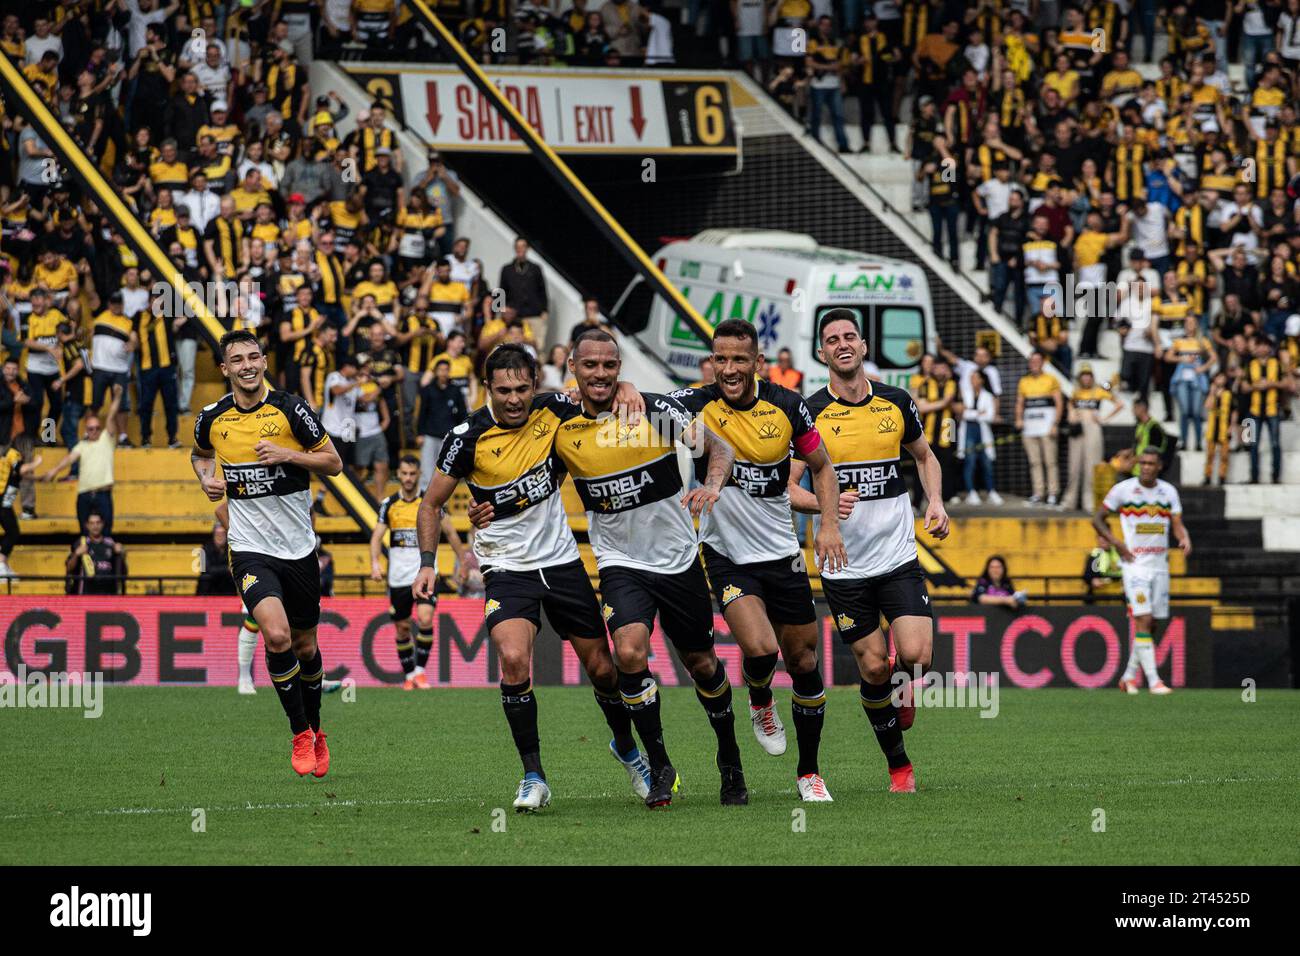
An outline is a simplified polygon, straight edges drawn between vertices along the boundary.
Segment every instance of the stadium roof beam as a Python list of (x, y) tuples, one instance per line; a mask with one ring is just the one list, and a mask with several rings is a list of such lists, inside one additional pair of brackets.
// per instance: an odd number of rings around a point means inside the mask
[(453, 62), (502, 117), (552, 177), (630, 264), (669, 305), (673, 310), (706, 345), (711, 343), (713, 328), (666, 277), (645, 252), (569, 167), (491, 81), (473, 58), (424, 0), (412, 0), (410, 7), (451, 55)]

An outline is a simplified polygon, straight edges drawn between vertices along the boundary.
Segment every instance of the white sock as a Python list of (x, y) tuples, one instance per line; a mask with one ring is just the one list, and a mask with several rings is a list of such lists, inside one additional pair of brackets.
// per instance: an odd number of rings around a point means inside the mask
[(1131, 647), (1130, 653), (1122, 679), (1127, 682), (1133, 681), (1138, 675), (1141, 669), (1141, 665), (1138, 648), (1139, 646), (1135, 640)]
[(416, 664), (412, 672), (412, 677), (421, 675), (425, 673), (425, 668)]
[(241, 681), (252, 683), (253, 679), (252, 668), (259, 635), (241, 626), (238, 636), (238, 654), (239, 676)]
[(1153, 687), (1162, 683), (1156, 666), (1154, 645), (1153, 641), (1148, 640), (1136, 644), (1139, 659), (1149, 687)]

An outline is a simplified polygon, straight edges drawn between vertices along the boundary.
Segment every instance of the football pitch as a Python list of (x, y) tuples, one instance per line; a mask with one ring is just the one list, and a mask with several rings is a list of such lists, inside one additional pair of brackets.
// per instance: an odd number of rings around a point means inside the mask
[(555, 800), (537, 816), (517, 816), (509, 807), (521, 772), (495, 690), (356, 689), (355, 702), (327, 696), (323, 710), (334, 761), (326, 779), (298, 778), (289, 770), (287, 725), (272, 692), (263, 685), (255, 698), (240, 698), (232, 688), (109, 688), (98, 720), (74, 710), (0, 709), (0, 863), (5, 864), (1032, 864), (1300, 864), (1300, 692), (1265, 690), (1250, 704), (1236, 690), (1182, 690), (1167, 698), (1081, 690), (1002, 691), (996, 718), (981, 718), (975, 709), (921, 709), (906, 739), (922, 788), (916, 795), (889, 795), (884, 764), (852, 688), (831, 689), (820, 765), (836, 802), (801, 805), (794, 794), (795, 757), (787, 691), (776, 692), (791, 746), (782, 758), (760, 752), (743, 711), (738, 729), (752, 801), (748, 807), (719, 807), (712, 734), (691, 689), (663, 689), (666, 740), (684, 785), (670, 811), (649, 812), (631, 793), (624, 773), (607, 753), (608, 732), (588, 689), (541, 687), (539, 693), (543, 756)]

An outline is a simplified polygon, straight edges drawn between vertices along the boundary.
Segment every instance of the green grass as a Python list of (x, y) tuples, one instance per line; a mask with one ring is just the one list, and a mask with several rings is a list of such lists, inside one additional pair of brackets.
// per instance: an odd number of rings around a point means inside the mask
[[(1181, 691), (1168, 698), (1065, 690), (1003, 691), (999, 717), (982, 720), (974, 710), (922, 710), (906, 739), (923, 787), (916, 796), (888, 795), (884, 764), (851, 688), (831, 691), (821, 764), (836, 803), (807, 807), (805, 832), (795, 832), (794, 746), (780, 759), (761, 754), (746, 721), (739, 726), (751, 797), (749, 808), (719, 807), (710, 730), (690, 690), (664, 690), (666, 738), (685, 787), (669, 812), (646, 811), (606, 751), (608, 734), (588, 690), (540, 689), (543, 754), (556, 799), (549, 809), (531, 818), (504, 812), (505, 833), (493, 831), (494, 809), (509, 807), (520, 770), (494, 690), (414, 692), (360, 688), (353, 704), (329, 696), (324, 707), (335, 764), (325, 780), (298, 779), (288, 767), (288, 732), (276, 700), (265, 687), (251, 700), (226, 689), (110, 688), (100, 720), (61, 710), (0, 710), (0, 864), (472, 863), (476, 864), (655, 863), (1065, 863), (1120, 864), (1299, 863), (1300, 693), (1264, 690), (1248, 705), (1233, 691)], [(195, 807), (206, 810), (206, 833), (191, 830)], [(1105, 810), (1105, 833), (1093, 832), (1094, 809)], [(778, 692), (785, 713), (789, 692)]]

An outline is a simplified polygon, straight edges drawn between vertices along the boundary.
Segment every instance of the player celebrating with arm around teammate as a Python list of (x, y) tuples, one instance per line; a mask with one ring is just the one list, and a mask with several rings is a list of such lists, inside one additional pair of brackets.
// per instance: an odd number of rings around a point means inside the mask
[[(1177, 489), (1159, 476), (1163, 463), (1159, 451), (1147, 450), (1138, 455), (1139, 474), (1118, 483), (1111, 488), (1093, 517), (1093, 524), (1099, 535), (1116, 548), (1120, 556), (1123, 587), (1135, 631), (1130, 657), (1118, 687), (1130, 694), (1137, 694), (1136, 678), (1140, 669), (1144, 672), (1152, 695), (1171, 694), (1172, 690), (1160, 679), (1156, 665), (1153, 641), (1167, 624), (1170, 587), (1168, 556), (1169, 533), (1171, 528), (1184, 555), (1192, 551), (1191, 537), (1182, 521), (1181, 501)], [(1108, 516), (1116, 513), (1120, 516), (1122, 540), (1116, 539), (1109, 529)]]
[[(232, 574), (246, 607), (262, 630), (268, 669), (293, 732), (291, 766), (300, 775), (325, 776), (331, 762), (325, 734), (320, 728), (320, 702), (324, 667), (315, 636), (320, 614), (320, 576), (311, 517), (310, 476), (335, 476), (342, 471), (342, 462), (314, 411), (301, 397), (268, 388), (265, 378), (267, 363), (255, 336), (244, 329), (223, 334), (218, 347), (222, 373), (230, 382), (232, 392), (201, 410), (196, 418), (192, 465), (204, 491), (212, 501), (228, 498), (229, 535), (228, 546)], [(215, 475), (219, 463), (224, 477)]]
[(767, 754), (785, 753), (785, 732), (776, 713), (771, 687), (779, 648), (792, 682), (792, 711), (799, 752), (796, 784), (802, 801), (829, 802), (831, 798), (817, 764), (826, 698), (816, 652), (818, 636), (817, 618), (804, 558), (794, 531), (787, 487), (792, 451), (810, 467), (823, 518), (815, 539), (816, 558), (823, 572), (841, 567), (846, 559), (838, 527), (838, 491), (834, 471), (805, 403), (797, 393), (754, 377), (763, 362), (754, 325), (738, 319), (721, 322), (714, 331), (712, 358), (716, 382), (698, 389), (683, 389), (672, 394), (710, 430), (735, 448), (733, 474), (712, 511), (702, 517), (700, 536), (705, 564), (716, 600), (744, 656), (742, 671), (750, 693), (751, 718), (756, 738)]
[[(525, 771), (513, 804), (518, 812), (532, 812), (548, 805), (552, 796), (540, 760), (537, 699), (531, 684), (532, 649), (544, 608), (551, 625), (571, 643), (594, 688), (596, 698), (613, 733), (616, 753), (639, 760), (595, 594), (580, 558), (559, 492), (565, 472), (552, 447), (555, 429), (570, 412), (573, 403), (556, 393), (536, 394), (537, 361), (522, 346), (507, 344), (497, 347), (484, 363), (488, 402), (448, 434), (417, 516), (421, 566), (412, 589), (416, 599), (432, 596), (436, 577), (438, 516), (462, 479), (476, 502), (492, 502), (495, 520), (474, 536), (473, 548), (482, 569), (486, 588), (485, 618), (500, 661), (502, 705)], [(648, 767), (635, 790), (644, 798), (648, 788)]]
[[(852, 649), (859, 668), (861, 701), (888, 764), (892, 792), (915, 792), (915, 774), (904, 747), (902, 730), (909, 726), (914, 712), (909, 699), (903, 709), (893, 697), (887, 644), (880, 623), (882, 615), (890, 627), (900, 670), (922, 672), (930, 665), (933, 642), (933, 620), (923, 572), (918, 563), (912, 512), (900, 465), (903, 447), (914, 457), (928, 504), (924, 528), (940, 540), (948, 536), (949, 520), (942, 503), (940, 466), (925, 437), (919, 412), (911, 396), (901, 389), (868, 379), (863, 367), (867, 350), (855, 311), (838, 307), (823, 314), (818, 323), (819, 356), (829, 369), (831, 382), (808, 399), (809, 408), (836, 471), (840, 493), (840, 515), (848, 562), (840, 569), (822, 571), (822, 586), (842, 641)], [(792, 505), (801, 512), (818, 513), (820, 501), (799, 486), (802, 469), (797, 463), (790, 472), (789, 491)]]

